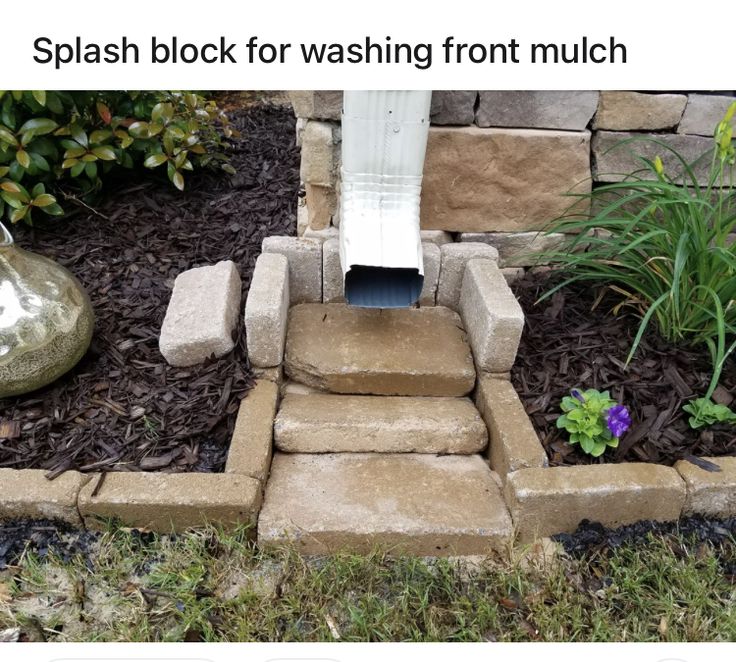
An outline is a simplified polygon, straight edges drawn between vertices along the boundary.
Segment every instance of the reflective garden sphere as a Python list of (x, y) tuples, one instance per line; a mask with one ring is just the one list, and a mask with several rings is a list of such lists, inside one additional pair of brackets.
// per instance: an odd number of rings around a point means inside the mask
[(89, 348), (94, 325), (94, 315), (89, 298), (79, 282), (68, 270), (49, 259), (21, 249), (15, 245), (9, 231), (0, 222), (0, 398), (26, 393), (47, 385), (75, 366)]

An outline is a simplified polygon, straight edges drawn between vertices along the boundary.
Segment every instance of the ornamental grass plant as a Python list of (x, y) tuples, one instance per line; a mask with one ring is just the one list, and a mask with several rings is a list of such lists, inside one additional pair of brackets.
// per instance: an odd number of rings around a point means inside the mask
[[(662, 158), (637, 157), (641, 167), (618, 182), (602, 185), (588, 194), (575, 194), (577, 210), (581, 199), (594, 211), (588, 216), (569, 215), (555, 221), (549, 231), (569, 233), (572, 237), (561, 250), (544, 254), (544, 258), (560, 268), (565, 278), (542, 298), (573, 282), (584, 281), (603, 286), (621, 297), (613, 313), (625, 307), (633, 309), (641, 321), (629, 354), (630, 361), (648, 327), (654, 325), (662, 337), (676, 345), (708, 346), (713, 367), (711, 384), (700, 406), (705, 407), (717, 385), (724, 363), (736, 346), (736, 192), (734, 177), (735, 154), (732, 123), (736, 109), (735, 101), (714, 131), (714, 147), (694, 162), (688, 162), (679, 152), (663, 141), (642, 136), (622, 141), (612, 148), (636, 147), (637, 142), (653, 143), (677, 168), (665, 168)], [(708, 162), (707, 178), (699, 180), (695, 172)]]

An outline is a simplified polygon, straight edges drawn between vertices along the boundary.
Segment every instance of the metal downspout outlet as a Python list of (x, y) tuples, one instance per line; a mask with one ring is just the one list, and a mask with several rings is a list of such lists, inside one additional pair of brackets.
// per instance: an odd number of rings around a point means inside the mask
[(342, 173), (340, 240), (340, 256), (345, 284), (345, 298), (350, 305), (375, 308), (393, 308), (411, 306), (419, 299), (424, 279), (419, 214), (422, 175), (428, 134), (431, 91), (344, 91), (342, 137)]

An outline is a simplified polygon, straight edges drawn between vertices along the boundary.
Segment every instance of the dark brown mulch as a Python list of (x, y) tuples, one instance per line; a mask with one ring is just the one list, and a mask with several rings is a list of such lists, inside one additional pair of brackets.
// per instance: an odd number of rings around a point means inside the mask
[(294, 142), (294, 114), (288, 109), (257, 105), (231, 118), (243, 136), (232, 144), (231, 156), (238, 175), (206, 173), (189, 177), (187, 191), (182, 195), (166, 182), (147, 178), (108, 193), (96, 209), (102, 216), (85, 211), (74, 218), (43, 229), (14, 228), (17, 244), (57, 260), (74, 272), (88, 290), (97, 318), (91, 350), (74, 370), (49, 387), (32, 394), (0, 401), (0, 420), (16, 422), (15, 433), (0, 435), (0, 467), (48, 469), (52, 476), (64, 470), (137, 470), (222, 471), (239, 401), (253, 385), (241, 327), (236, 349), (226, 357), (190, 369), (169, 368), (158, 350), (158, 335), (175, 277), (186, 269), (231, 258), (238, 265), (245, 295), (263, 237), (276, 234), (295, 234), (299, 157)]
[[(527, 318), (516, 363), (512, 371), (512, 381), (518, 392), (553, 465), (599, 462), (643, 461), (672, 465), (677, 459), (736, 454), (736, 428), (728, 425), (713, 426), (704, 430), (692, 430), (681, 407), (687, 400), (704, 395), (710, 380), (711, 370), (708, 352), (671, 345), (654, 332), (647, 333), (628, 367), (624, 364), (640, 322), (631, 314), (612, 315), (612, 308), (618, 300), (606, 294), (595, 310), (594, 305), (599, 292), (589, 286), (573, 284), (535, 306), (537, 299), (552, 287), (554, 277), (528, 275), (513, 286)], [(621, 439), (618, 450), (609, 449), (600, 459), (592, 458), (567, 442), (566, 432), (555, 427), (561, 399), (574, 388), (592, 388), (610, 390), (612, 397), (629, 408), (633, 419), (632, 427)], [(716, 398), (728, 405), (736, 390), (736, 364), (730, 358), (723, 372)]]

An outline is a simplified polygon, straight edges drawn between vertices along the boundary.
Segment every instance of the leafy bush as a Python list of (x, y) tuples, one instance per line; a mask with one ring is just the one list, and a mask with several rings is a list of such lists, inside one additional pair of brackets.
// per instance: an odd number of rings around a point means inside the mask
[[(616, 310), (626, 305), (637, 312), (641, 321), (628, 358), (632, 358), (649, 324), (654, 323), (662, 336), (675, 344), (707, 345), (712, 358), (713, 376), (705, 399), (709, 401), (718, 382), (725, 361), (736, 346), (736, 341), (727, 346), (727, 341), (736, 331), (736, 244), (730, 236), (736, 229), (736, 189), (734, 179), (735, 154), (731, 123), (736, 112), (736, 101), (714, 131), (714, 147), (694, 163), (689, 163), (672, 147), (656, 139), (637, 137), (622, 141), (615, 148), (641, 141), (653, 143), (665, 153), (669, 152), (683, 170), (675, 177), (666, 172), (661, 158), (638, 157), (643, 167), (622, 181), (597, 187), (591, 194), (581, 195), (596, 212), (588, 217), (567, 216), (553, 223), (550, 232), (577, 233), (562, 250), (546, 254), (545, 258), (562, 268), (567, 277), (544, 297), (572, 282), (591, 281), (607, 287), (622, 298)], [(707, 183), (700, 185), (694, 168), (710, 159)]]
[(595, 457), (601, 456), (607, 447), (617, 447), (621, 436), (629, 427), (631, 422), (628, 410), (611, 398), (608, 391), (600, 392), (594, 389), (589, 389), (583, 392), (574, 389), (569, 396), (563, 398), (560, 406), (563, 412), (556, 422), (556, 427), (567, 430), (571, 444), (579, 444), (584, 452)]
[(117, 167), (132, 168), (140, 164), (150, 169), (166, 165), (169, 180), (181, 191), (185, 186), (184, 173), (198, 167), (217, 166), (230, 173), (234, 172), (224, 152), (226, 139), (234, 135), (226, 116), (213, 101), (191, 92), (108, 92), (0, 91), (0, 219), (5, 206), (9, 220), (31, 222), (34, 208), (55, 216), (64, 213), (54, 197), (46, 191), (48, 187), (63, 179), (73, 180), (82, 195), (100, 189), (103, 175)]

